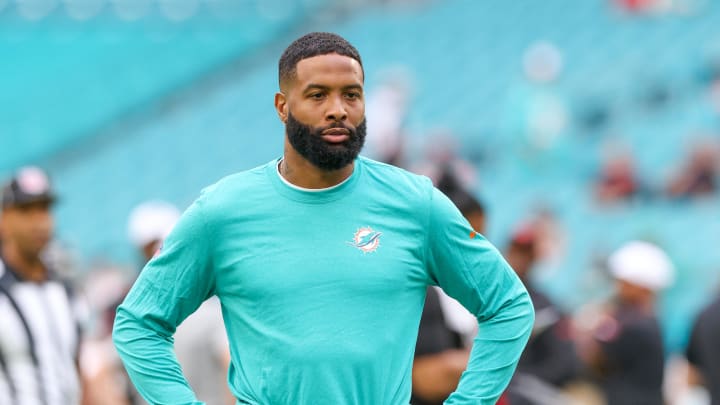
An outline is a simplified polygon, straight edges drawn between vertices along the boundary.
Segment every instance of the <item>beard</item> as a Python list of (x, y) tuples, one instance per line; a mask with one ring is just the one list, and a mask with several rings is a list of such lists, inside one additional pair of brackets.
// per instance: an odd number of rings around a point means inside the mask
[[(366, 135), (366, 122), (365, 118), (354, 130), (339, 122), (323, 127), (318, 128), (303, 124), (297, 120), (289, 112), (286, 127), (286, 132), (289, 142), (298, 153), (315, 166), (326, 171), (338, 170), (352, 163), (358, 156), (364, 144)], [(348, 140), (337, 144), (327, 143), (322, 137), (322, 132), (330, 128), (346, 128), (349, 132)]]

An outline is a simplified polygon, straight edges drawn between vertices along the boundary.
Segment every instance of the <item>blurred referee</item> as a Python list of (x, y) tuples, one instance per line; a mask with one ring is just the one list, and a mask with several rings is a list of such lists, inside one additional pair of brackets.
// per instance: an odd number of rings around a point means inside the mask
[(56, 199), (46, 174), (38, 168), (28, 167), (20, 170), (2, 189), (2, 208), (0, 213), (0, 317), (2, 324), (0, 331), (0, 404), (27, 405), (69, 405), (78, 404), (80, 400), (80, 383), (77, 359), (79, 340), (78, 306), (68, 286), (60, 280), (42, 259), (42, 253), (51, 239), (53, 232), (53, 222), (51, 208)]

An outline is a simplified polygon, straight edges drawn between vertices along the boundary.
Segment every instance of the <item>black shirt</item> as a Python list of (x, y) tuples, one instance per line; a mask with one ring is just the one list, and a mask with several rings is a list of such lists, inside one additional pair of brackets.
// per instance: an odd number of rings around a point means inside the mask
[[(578, 376), (580, 368), (580, 362), (570, 335), (570, 326), (567, 318), (552, 302), (547, 296), (526, 283), (526, 287), (532, 300), (536, 315), (532, 334), (520, 359), (514, 376), (507, 390), (508, 400), (511, 405), (531, 405), (537, 403), (553, 403), (552, 399), (544, 397), (544, 402), (536, 400), (539, 393), (531, 387), (523, 386), (527, 384), (544, 384), (546, 396), (557, 395), (556, 389)], [(532, 381), (526, 378), (532, 376)]]
[(604, 368), (600, 382), (609, 405), (663, 405), (662, 388), (664, 365), (664, 351), (660, 327), (656, 317), (629, 305), (620, 305), (601, 325), (603, 331), (596, 336), (601, 348), (604, 360)]
[[(462, 340), (460, 335), (456, 332), (448, 328), (442, 310), (440, 302), (440, 295), (432, 286), (427, 289), (426, 299), (421, 318), (415, 353), (415, 357), (426, 355), (430, 355), (440, 353), (446, 350), (462, 348)], [(443, 401), (428, 401), (417, 397), (414, 392), (411, 401), (412, 405), (442, 405)]]
[(706, 386), (710, 393), (712, 405), (720, 405), (720, 295), (706, 307), (705, 307), (694, 322), (686, 354), (688, 361), (699, 369), (703, 376)]

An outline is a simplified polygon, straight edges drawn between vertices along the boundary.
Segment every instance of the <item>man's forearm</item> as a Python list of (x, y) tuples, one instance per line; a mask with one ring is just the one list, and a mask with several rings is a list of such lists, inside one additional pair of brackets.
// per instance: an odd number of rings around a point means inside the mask
[(138, 319), (129, 312), (120, 307), (117, 314), (113, 334), (113, 342), (133, 383), (144, 398), (151, 404), (185, 404), (200, 405), (182, 373), (174, 352), (173, 343), (171, 336), (165, 336), (149, 326), (153, 322)]
[(427, 400), (441, 400), (446, 398), (456, 389), (461, 376), (467, 366), (469, 355), (469, 350), (455, 349), (451, 349), (439, 353), (420, 356), (416, 357), (413, 364), (412, 379), (413, 390), (417, 396)]
[(531, 333), (534, 320), (534, 310), (528, 294), (524, 293), (517, 296), (509, 302), (492, 317), (479, 324), (479, 331), (473, 345), (467, 369), (463, 374), (457, 389), (446, 401), (446, 405), (494, 405), (508, 384), (513, 374), (520, 356)]

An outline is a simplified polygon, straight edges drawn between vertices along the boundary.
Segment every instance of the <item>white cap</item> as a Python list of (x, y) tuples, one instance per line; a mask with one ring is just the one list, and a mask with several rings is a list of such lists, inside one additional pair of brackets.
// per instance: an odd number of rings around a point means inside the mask
[(170, 232), (180, 216), (180, 211), (174, 206), (166, 202), (154, 200), (142, 203), (134, 208), (130, 215), (128, 225), (128, 235), (133, 244), (139, 247), (144, 246), (153, 241), (162, 241)]
[(538, 41), (529, 46), (525, 52), (523, 58), (523, 65), (525, 73), (532, 81), (542, 83), (550, 82), (556, 79), (560, 74), (563, 68), (563, 56), (561, 52), (554, 43), (547, 41)]
[(616, 278), (648, 289), (652, 291), (657, 291), (665, 288), (672, 284), (674, 280), (674, 268), (668, 255), (662, 250), (656, 246), (650, 243), (641, 241), (632, 241), (627, 243), (613, 253), (609, 258), (608, 264), (611, 274)]

